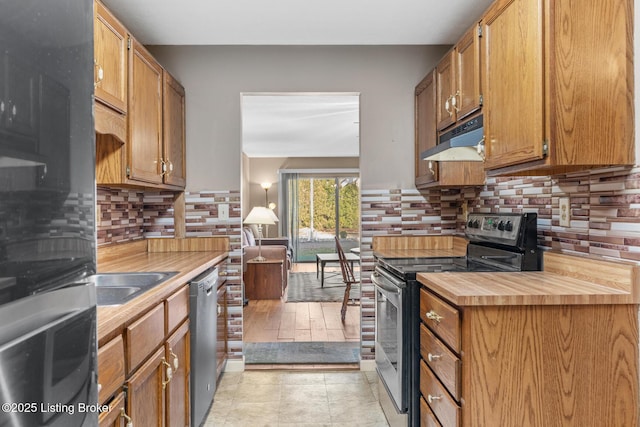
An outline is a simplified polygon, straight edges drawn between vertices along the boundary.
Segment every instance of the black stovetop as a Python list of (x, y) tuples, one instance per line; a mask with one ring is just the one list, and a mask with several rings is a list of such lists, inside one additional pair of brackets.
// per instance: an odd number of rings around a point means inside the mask
[(378, 258), (378, 264), (395, 275), (405, 280), (414, 280), (417, 274), (421, 272), (482, 272), (503, 271), (495, 266), (475, 262), (464, 256), (461, 257), (442, 257), (420, 258), (411, 257), (407, 258)]

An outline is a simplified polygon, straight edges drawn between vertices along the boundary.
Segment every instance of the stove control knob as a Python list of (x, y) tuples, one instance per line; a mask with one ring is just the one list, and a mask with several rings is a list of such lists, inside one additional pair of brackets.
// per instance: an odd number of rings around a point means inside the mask
[(491, 225), (493, 229), (496, 229), (498, 226), (497, 222), (493, 221)]
[(473, 228), (473, 220), (469, 220), (467, 224), (468, 229), (469, 228)]
[(477, 219), (473, 221), (473, 228), (477, 228), (476, 229), (480, 227), (480, 224), (478, 220)]
[(497, 225), (498, 230), (503, 231), (505, 230), (505, 222), (501, 220), (500, 222), (499, 220), (498, 227)]
[(511, 221), (507, 221), (505, 225), (505, 230), (509, 232), (511, 232), (513, 229), (513, 223)]

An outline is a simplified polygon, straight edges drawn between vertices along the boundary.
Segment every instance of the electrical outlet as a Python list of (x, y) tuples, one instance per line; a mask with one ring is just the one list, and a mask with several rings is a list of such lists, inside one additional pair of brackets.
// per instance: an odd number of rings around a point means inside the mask
[(229, 218), (229, 205), (227, 204), (219, 204), (218, 207), (218, 219), (223, 220), (228, 220)]
[(570, 205), (570, 197), (560, 197), (559, 200), (559, 225), (563, 227), (570, 227), (571, 214)]

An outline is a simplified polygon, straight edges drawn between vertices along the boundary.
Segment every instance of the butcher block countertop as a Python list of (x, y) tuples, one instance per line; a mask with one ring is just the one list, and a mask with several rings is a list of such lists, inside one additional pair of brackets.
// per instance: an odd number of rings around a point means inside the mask
[(435, 273), (419, 273), (417, 277), (420, 282), (434, 292), (457, 306), (522, 305), (583, 305), (606, 304), (640, 304), (639, 291), (639, 264), (604, 260), (599, 258), (570, 255), (554, 252), (544, 252), (544, 272), (488, 272), (476, 273), (472, 272), (456, 273), (451, 272)]
[(399, 258), (426, 257), (441, 257), (466, 256), (467, 240), (463, 237), (448, 235), (431, 235), (417, 236), (405, 235), (403, 236), (374, 236), (373, 243), (374, 256), (378, 257)]
[(161, 271), (178, 271), (178, 273), (163, 283), (124, 304), (115, 306), (98, 306), (97, 311), (97, 332), (99, 345), (103, 344), (114, 336), (122, 332), (125, 327), (133, 322), (143, 313), (159, 303), (199, 274), (225, 260), (228, 256), (228, 238), (200, 238), (179, 240), (169, 239), (153, 239), (158, 241), (145, 240), (130, 244), (125, 244), (98, 250), (98, 273)]

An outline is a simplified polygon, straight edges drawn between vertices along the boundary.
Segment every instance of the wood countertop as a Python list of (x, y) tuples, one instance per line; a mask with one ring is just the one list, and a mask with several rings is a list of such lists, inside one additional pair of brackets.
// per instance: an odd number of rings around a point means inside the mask
[(419, 236), (405, 235), (399, 236), (374, 236), (372, 244), (375, 257), (390, 258), (434, 257), (466, 256), (467, 240), (463, 237), (448, 235), (423, 235)]
[(177, 251), (173, 250), (166, 252), (122, 252), (122, 256), (110, 256), (101, 261), (99, 256), (98, 273), (125, 272), (165, 271), (179, 271), (176, 275), (159, 285), (124, 304), (115, 306), (98, 306), (97, 311), (97, 328), (98, 342), (101, 346), (117, 334), (122, 333), (123, 329), (134, 321), (145, 312), (159, 303), (192, 279), (209, 268), (218, 264), (228, 258), (227, 250)]
[(612, 261), (548, 252), (544, 252), (544, 271), (536, 272), (484, 272), (480, 273), (468, 272), (420, 273), (416, 276), (421, 283), (437, 294), (458, 306), (519, 305), (582, 305), (605, 304), (639, 304), (640, 300), (638, 293), (639, 264)]

